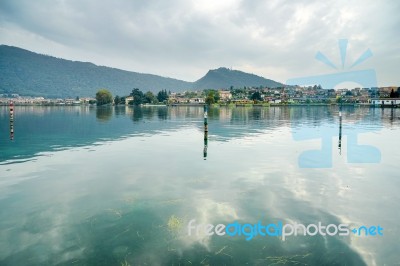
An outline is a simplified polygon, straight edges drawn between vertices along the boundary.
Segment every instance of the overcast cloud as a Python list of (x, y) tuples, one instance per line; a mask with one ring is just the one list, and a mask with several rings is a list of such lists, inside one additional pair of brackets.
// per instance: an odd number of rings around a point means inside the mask
[(293, 77), (333, 73), (337, 72), (313, 58), (319, 50), (326, 55), (331, 61), (340, 66), (340, 56), (338, 48), (338, 39), (349, 38), (346, 63), (348, 67), (369, 47), (375, 56), (351, 70), (376, 69), (379, 86), (400, 85), (400, 14), (400, 1), (359, 0), (355, 1), (279, 1), (269, 1), (209, 0), (195, 1), (173, 0), (129, 0), (121, 1), (73, 0), (0, 0), (0, 43), (19, 47), (41, 53), (78, 61), (88, 61), (98, 64), (144, 73), (151, 73), (191, 81), (197, 80), (209, 70), (222, 66), (245, 71), (283, 82)]

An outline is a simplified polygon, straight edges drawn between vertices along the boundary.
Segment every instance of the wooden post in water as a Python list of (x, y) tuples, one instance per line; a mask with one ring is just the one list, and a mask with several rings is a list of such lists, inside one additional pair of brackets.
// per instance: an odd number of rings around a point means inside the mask
[(341, 150), (342, 144), (341, 146), (342, 134), (342, 111), (341, 113), (342, 109), (342, 107), (340, 104), (339, 111), (339, 140), (338, 147), (340, 156), (341, 154)]
[(204, 105), (204, 144), (203, 157), (205, 161), (207, 157), (208, 137), (208, 120), (207, 122), (208, 116), (207, 105)]
[(10, 119), (10, 139), (13, 140), (14, 138), (14, 105), (12, 101), (11, 101), (9, 105)]

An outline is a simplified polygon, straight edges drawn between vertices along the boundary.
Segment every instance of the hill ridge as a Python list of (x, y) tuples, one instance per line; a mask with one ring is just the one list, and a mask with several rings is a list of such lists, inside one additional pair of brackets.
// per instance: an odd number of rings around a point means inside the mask
[(0, 93), (16, 93), (29, 96), (42, 96), (52, 98), (60, 97), (93, 96), (99, 88), (107, 88), (115, 95), (128, 95), (133, 88), (138, 88), (144, 91), (149, 91), (157, 92), (163, 89), (179, 92), (198, 89), (217, 89), (233, 87), (254, 86), (264, 86), (275, 87), (283, 84), (256, 75), (237, 70), (232, 70), (222, 67), (208, 71), (206, 75), (194, 82), (190, 82), (168, 77), (161, 76), (149, 73), (142, 73), (105, 66), (97, 65), (91, 62), (75, 61), (34, 52), (14, 46), (0, 45)]

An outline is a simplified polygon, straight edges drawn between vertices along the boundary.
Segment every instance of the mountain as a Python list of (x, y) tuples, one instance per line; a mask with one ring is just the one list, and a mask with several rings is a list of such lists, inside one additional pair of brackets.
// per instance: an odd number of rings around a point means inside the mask
[(192, 87), (192, 83), (170, 78), (167, 78), (155, 75), (132, 72), (102, 66), (98, 66), (91, 63), (72, 61), (34, 53), (20, 48), (0, 45), (0, 93), (17, 93), (22, 95), (58, 97), (94, 96), (99, 88), (106, 88), (110, 90), (113, 95), (126, 95), (130, 93), (132, 89), (136, 87), (145, 91), (149, 90), (156, 91), (163, 89), (178, 91), (183, 91)]
[(211, 70), (202, 78), (195, 82), (188, 82), (176, 79), (163, 77), (155, 75), (133, 72), (102, 66), (98, 66), (92, 63), (66, 60), (36, 53), (12, 46), (0, 45), (0, 93), (16, 93), (22, 95), (53, 97), (61, 97), (94, 96), (99, 88), (106, 88), (110, 90), (113, 95), (126, 95), (130, 93), (133, 88), (138, 88), (144, 91), (150, 90), (156, 92), (165, 89), (177, 92), (195, 89), (206, 89), (210, 88), (217, 89), (222, 88), (250, 86), (265, 86), (274, 87), (283, 85), (274, 81), (240, 71), (221, 68), (215, 70)]
[(272, 87), (270, 88), (277, 87), (284, 85), (278, 82), (255, 75), (236, 70), (231, 70), (227, 68), (219, 68), (214, 70), (209, 70), (207, 74), (203, 77), (195, 82), (194, 81), (193, 87), (196, 89), (208, 89), (229, 88), (230, 86), (237, 87), (242, 87), (246, 86), (248, 87), (255, 86), (253, 87), (263, 86)]

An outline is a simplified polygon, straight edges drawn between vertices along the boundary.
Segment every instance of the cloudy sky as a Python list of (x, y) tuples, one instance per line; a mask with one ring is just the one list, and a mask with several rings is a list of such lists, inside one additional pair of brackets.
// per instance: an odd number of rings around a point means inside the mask
[[(130, 0), (108, 1), (86, 0), (0, 0), (0, 43), (16, 46), (37, 52), (67, 59), (90, 62), (132, 71), (156, 74), (194, 82), (208, 71), (222, 66), (245, 71), (283, 82), (290, 78), (335, 73), (349, 70), (349, 66), (368, 48), (374, 56), (350, 70), (375, 69), (379, 86), (400, 85), (400, 1), (393, 0), (381, 1), (372, 0), (334, 1), (302, 0), (298, 1), (266, 0), (241, 1), (237, 0), (203, 0), (199, 1), (181, 0)], [(338, 39), (348, 39), (347, 56), (342, 70)], [(319, 51), (327, 56), (339, 69), (334, 69), (316, 60), (315, 55)]]

